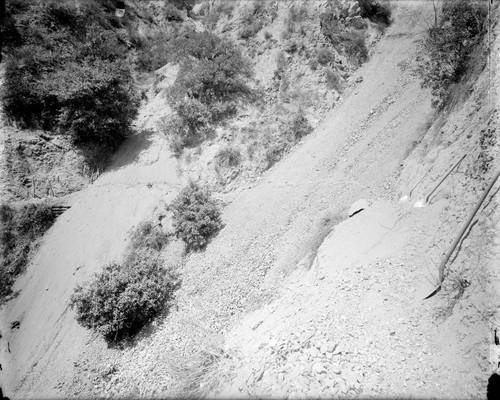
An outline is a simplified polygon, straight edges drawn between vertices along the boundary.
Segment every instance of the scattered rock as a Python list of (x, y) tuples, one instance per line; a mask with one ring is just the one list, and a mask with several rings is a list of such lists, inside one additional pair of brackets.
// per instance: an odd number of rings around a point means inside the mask
[(337, 343), (329, 342), (327, 344), (327, 352), (332, 353), (334, 352), (338, 345)]
[(257, 322), (252, 328), (252, 330), (256, 330), (263, 322), (263, 320), (261, 320)]
[(315, 363), (313, 366), (313, 371), (318, 374), (325, 372), (325, 370), (322, 364), (318, 363)]
[(335, 374), (340, 375), (342, 372), (341, 368), (339, 364), (332, 364), (329, 369)]

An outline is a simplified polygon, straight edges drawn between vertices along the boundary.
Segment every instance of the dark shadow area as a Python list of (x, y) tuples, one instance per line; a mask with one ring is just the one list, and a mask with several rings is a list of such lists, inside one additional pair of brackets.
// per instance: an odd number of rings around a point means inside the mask
[(488, 380), (487, 391), (487, 400), (496, 400), (500, 399), (500, 377), (497, 373), (493, 373)]
[(114, 153), (117, 149), (117, 147), (106, 146), (94, 144), (82, 144), (77, 146), (78, 150), (80, 151), (91, 174), (94, 173), (99, 174), (105, 170), (110, 164)]
[(142, 130), (142, 131), (135, 133), (128, 138), (115, 153), (108, 165), (107, 172), (116, 171), (133, 163), (139, 161), (141, 154), (148, 149), (153, 143), (153, 138), (154, 132), (150, 130)]
[(0, 305), (9, 300), (15, 295), (12, 289), (14, 283), (18, 276), (25, 272), (26, 268), (30, 261), (32, 255), (38, 249), (38, 239), (52, 226), (55, 221), (55, 217), (48, 202), (39, 201), (26, 204), (19, 206), (12, 206), (5, 203), (0, 205), (0, 252), (1, 256), (0, 261)]
[(363, 211), (364, 211), (364, 208), (362, 208), (356, 211), (352, 214), (348, 217), (351, 218)]

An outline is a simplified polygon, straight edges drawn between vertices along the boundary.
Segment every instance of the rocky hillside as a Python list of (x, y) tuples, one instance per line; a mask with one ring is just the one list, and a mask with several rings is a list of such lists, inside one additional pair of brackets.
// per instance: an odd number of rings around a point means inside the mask
[[(498, 123), (498, 94), (494, 83), (498, 78), (498, 23), (492, 27), (492, 44), (486, 37), (476, 50), (473, 69), (454, 90), (448, 107), (434, 115), (430, 114), (400, 165), (393, 181), (389, 180), (385, 196), (375, 187), (357, 193), (365, 199), (362, 211), (349, 218), (345, 208), (339, 218), (347, 219), (336, 224), (320, 246), (311, 268), (298, 269), (277, 300), (246, 316), (227, 336), (225, 352), (232, 355), (231, 361), (223, 360), (219, 375), (230, 376), (212, 395), (252, 397), (352, 397), (395, 396), (399, 397), (484, 398), (489, 376), (498, 371), (499, 353), (494, 339), (498, 328), (498, 218), (498, 182), (477, 214), (446, 269), (446, 278), (441, 291), (434, 297), (424, 300), (437, 286), (437, 268), (456, 235), (499, 168)], [(413, 207), (429, 195), (442, 176), (462, 158), (458, 168), (431, 197), (424, 207)], [(411, 58), (398, 64), (408, 71), (416, 66)], [(357, 168), (352, 164), (345, 171), (349, 177)], [(489, 65), (486, 56), (491, 49), (491, 61)], [(399, 130), (400, 140), (408, 131)], [(381, 146), (377, 141), (371, 141), (370, 146)]]
[[(125, 36), (129, 46), (127, 57), (135, 67), (137, 85), (140, 91), (158, 104), (166, 103), (161, 113), (155, 115), (155, 120), (165, 120), (169, 112), (168, 102), (165, 98), (178, 73), (176, 60), (168, 62), (168, 42), (190, 31), (209, 32), (233, 42), (251, 64), (252, 76), (250, 84), (258, 94), (258, 101), (239, 108), (236, 116), (218, 128), (204, 145), (185, 150), (181, 158), (181, 169), (188, 178), (201, 179), (217, 189), (234, 188), (253, 181), (274, 164), (304, 136), (317, 126), (327, 112), (341, 100), (343, 91), (351, 84), (350, 76), (369, 56), (370, 51), (383, 33), (385, 23), (361, 17), (362, 11), (356, 2), (267, 2), (203, 1), (197, 4), (188, 12), (160, 0), (127, 4), (127, 19), (117, 32)], [(7, 201), (34, 198), (59, 198), (81, 189), (94, 180), (108, 163), (96, 149), (83, 147), (74, 148), (66, 133), (50, 131), (18, 129), (5, 126), (4, 152), (3, 196)], [(147, 72), (160, 66), (154, 73)], [(159, 129), (166, 129), (160, 122)]]
[[(61, 196), (75, 189), (70, 207), (43, 236), (39, 250), (32, 253), (27, 270), (13, 285), (14, 297), (0, 309), (1, 386), (9, 397), (252, 397), (364, 397), (368, 396), (431, 397), (483, 397), (487, 378), (499, 363), (491, 339), (496, 319), (497, 199), (489, 197), (452, 261), (441, 292), (429, 300), (422, 300), (434, 287), (437, 264), (498, 165), (496, 94), (498, 24), (488, 25), (491, 35), (476, 43), (470, 69), (450, 89), (445, 108), (435, 110), (431, 90), (424, 87), (417, 68), (423, 40), (435, 14), (430, 2), (391, 2), (392, 25), (384, 12), (367, 13), (366, 1), (173, 1), (126, 2), (128, 15), (120, 32), (129, 42), (126, 57), (140, 101), (133, 134), (121, 145), (99, 177), (76, 166), (82, 151), (65, 132), (33, 130), (23, 136), (12, 125), (1, 130), (19, 140), (15, 148), (3, 138), (6, 165), (22, 170), (22, 159), (30, 159), (30, 173), (51, 176), (61, 167), (76, 171), (66, 192), (53, 185), (46, 196)], [(75, 289), (111, 263), (141, 262), (141, 258), (158, 262), (178, 279), (168, 306), (135, 336), (118, 341), (108, 340), (77, 322), (71, 299)], [(219, 230), (201, 250), (186, 252), (186, 245), (173, 233), (172, 204), (189, 179), (211, 186), (222, 213)], [(463, 162), (423, 208), (413, 207), (463, 154)], [(9, 178), (11, 200), (32, 194), (15, 180)], [(362, 210), (352, 216), (350, 205), (362, 198)], [(216, 65), (225, 73), (207, 74)], [(11, 225), (20, 232), (26, 224)]]
[[(370, 51), (390, 21), (362, 11), (357, 2), (227, 2), (168, 2), (162, 1), (128, 2), (125, 16), (120, 19), (115, 16), (113, 4), (92, 1), (87, 3), (51, 2), (44, 4), (31, 0), (24, 3), (14, 2), (7, 8), (6, 39), (7, 60), (2, 70), (4, 105), (2, 148), (2, 199), (19, 209), (32, 202), (36, 207), (71, 206), (74, 193), (91, 184), (112, 161), (114, 151), (128, 134), (141, 134), (143, 130), (160, 131), (179, 158), (178, 170), (185, 180), (199, 181), (220, 192), (226, 192), (252, 184), (316, 127), (325, 114), (341, 100), (341, 93), (352, 83), (348, 78), (369, 56)], [(207, 124), (196, 143), (179, 147), (173, 120), (179, 83), (184, 79), (186, 60), (182, 53), (183, 41), (191, 46), (207, 46), (197, 42), (204, 34), (234, 48), (241, 64), (230, 73), (238, 74), (241, 67), (247, 71), (244, 85), (251, 96), (243, 101), (229, 101), (231, 117)], [(99, 80), (126, 81), (127, 94), (113, 96), (120, 105), (103, 98)], [(142, 118), (137, 119), (134, 127), (128, 126), (135, 113), (139, 95), (143, 105)], [(14, 268), (11, 263), (1, 268), (14, 278), (23, 268)], [(14, 253), (22, 252), (22, 244), (13, 242)], [(91, 87), (87, 88), (77, 79), (70, 79), (76, 74)], [(41, 58), (29, 58), (35, 47)], [(70, 88), (64, 87), (68, 79), (76, 83)], [(89, 55), (88, 41), (96, 45)], [(202, 34), (192, 40), (190, 36), (194, 31)], [(86, 90), (94, 95), (81, 97)], [(99, 104), (110, 104), (105, 111)], [(94, 66), (104, 63), (100, 71)], [(83, 61), (92, 60), (88, 67)], [(59, 54), (72, 54), (65, 58)]]
[[(253, 1), (249, 2), (219, 1), (198, 3), (191, 12), (198, 31), (203, 30), (231, 40), (249, 61), (253, 72), (250, 84), (258, 94), (258, 101), (240, 107), (234, 118), (218, 127), (204, 144), (193, 149), (185, 149), (180, 160), (180, 167), (183, 174), (192, 179), (207, 182), (218, 191), (232, 189), (256, 181), (262, 173), (281, 159), (302, 137), (306, 136), (341, 99), (343, 91), (354, 82), (350, 78), (355, 70), (368, 58), (371, 50), (383, 33), (386, 24), (361, 17), (361, 10), (356, 2), (311, 2)], [(158, 71), (161, 83), (173, 70), (168, 69)]]

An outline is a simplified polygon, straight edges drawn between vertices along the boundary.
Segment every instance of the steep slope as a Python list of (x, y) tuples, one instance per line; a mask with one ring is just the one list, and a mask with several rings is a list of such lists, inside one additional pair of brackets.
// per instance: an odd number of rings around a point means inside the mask
[[(455, 90), (451, 106), (441, 112), (403, 164), (391, 201), (369, 198), (371, 204), (362, 212), (336, 226), (319, 248), (311, 270), (299, 270), (286, 286), (281, 298), (245, 317), (227, 336), (226, 352), (235, 356), (221, 367), (221, 375), (231, 376), (213, 393), (232, 397), (265, 396), (358, 397), (385, 396), (429, 398), (484, 398), (489, 375), (498, 371), (500, 353), (494, 339), (499, 328), (498, 309), (499, 296), (498, 279), (498, 183), (493, 189), (447, 267), (443, 290), (430, 300), (423, 300), (435, 287), (438, 264), (495, 172), (499, 170), (498, 117), (498, 101), (497, 92), (499, 43), (497, 18), (492, 17), (491, 44), (486, 37), (475, 53), (473, 72)], [(424, 208), (414, 208), (413, 204), (426, 197), (446, 171), (465, 154), (465, 158), (456, 172), (449, 177)], [(410, 202), (397, 202), (402, 194), (408, 194), (414, 188)], [(491, 51), (492, 63), (486, 63), (485, 51)]]
[[(136, 137), (131, 139), (116, 156), (112, 167), (91, 186), (78, 195), (71, 208), (62, 215), (46, 236), (27, 273), (18, 280), (14, 288), (20, 294), (1, 310), (2, 337), (1, 342), (2, 386), (8, 394), (14, 393), (18, 396), (54, 397), (58, 395), (58, 383), (71, 381), (76, 361), (81, 360), (81, 354), (92, 339), (90, 332), (78, 325), (73, 314), (68, 308), (69, 298), (76, 284), (83, 281), (104, 264), (121, 258), (131, 229), (146, 219), (151, 218), (156, 208), (165, 200), (170, 201), (174, 189), (180, 184), (176, 174), (176, 161), (171, 157), (162, 136), (144, 130)], [(164, 101), (151, 103), (150, 109), (143, 110), (145, 116), (138, 118), (145, 123), (142, 128), (151, 127), (147, 115), (160, 110)], [(20, 326), (16, 331), (9, 328), (12, 321), (20, 321)], [(101, 340), (94, 344), (98, 349), (105, 346)], [(165, 113), (164, 107), (160, 112)]]
[[(105, 262), (121, 258), (125, 244), (127, 232), (143, 219), (150, 217), (162, 201), (167, 202), (179, 181), (175, 175), (176, 165), (159, 135), (143, 133), (129, 143), (118, 156), (113, 167), (81, 195), (50, 231), (41, 250), (27, 273), (15, 286), (21, 293), (2, 312), (2, 361), (7, 393), (22, 397), (89, 396), (96, 393), (104, 395), (164, 396), (182, 389), (201, 390), (199, 380), (190, 387), (180, 381), (201, 367), (196, 358), (206, 355), (212, 342), (221, 347), (226, 334), (229, 347), (240, 351), (245, 334), (275, 335), (273, 324), (292, 330), (320, 312), (322, 304), (335, 304), (339, 286), (347, 293), (338, 309), (330, 305), (331, 313), (324, 318), (325, 326), (337, 325), (337, 333), (373, 330), (375, 317), (363, 309), (388, 300), (391, 305), (386, 314), (378, 314), (378, 318), (390, 321), (401, 318), (400, 330), (389, 327), (366, 338), (367, 342), (387, 343), (386, 333), (395, 340), (413, 334), (408, 328), (410, 319), (415, 324), (422, 312), (402, 294), (412, 291), (411, 275), (399, 275), (400, 268), (412, 262), (412, 246), (400, 238), (403, 232), (411, 241), (419, 228), (431, 231), (440, 222), (437, 217), (443, 204), (425, 210), (422, 215), (393, 205), (400, 183), (398, 179), (403, 160), (427, 131), (427, 122), (432, 114), (429, 95), (405, 66), (414, 59), (416, 43), (423, 29), (419, 19), (428, 17), (429, 3), (408, 2), (398, 10), (394, 24), (377, 46), (372, 58), (357, 74), (343, 101), (297, 149), (269, 171), (255, 187), (220, 197), (227, 203), (224, 213), (225, 227), (203, 253), (190, 254), (182, 270), (183, 284), (177, 295), (177, 307), (133, 345), (122, 350), (110, 349), (76, 324), (73, 313), (66, 305), (75, 284), (82, 281)], [(316, 249), (319, 226), (326, 216), (332, 220), (345, 218), (345, 210), (360, 196), (374, 200), (374, 209), (347, 222), (332, 234), (302, 288), (290, 284), (291, 294), (271, 306), (285, 305), (276, 319), (266, 307), (237, 324), (248, 311), (255, 310), (274, 297), (279, 297), (282, 280), (299, 265), (308, 267)], [(360, 301), (368, 284), (357, 285), (365, 270), (349, 268), (360, 263), (371, 264), (372, 277), (383, 280), (379, 288), (386, 294), (395, 286), (399, 292), (386, 300), (376, 291)], [(379, 391), (373, 382), (380, 377), (375, 373), (362, 385), (373, 388), (374, 393), (386, 392), (402, 393), (395, 374), (391, 386), (379, 381)], [(374, 235), (363, 246), (339, 246), (337, 241), (342, 234), (351, 242), (358, 240), (356, 233), (368, 227)], [(260, 364), (258, 348), (260, 341), (244, 349), (253, 358), (245, 361), (251, 365)], [(362, 347), (366, 337), (359, 335), (359, 339), (348, 339), (342, 354)], [(263, 394), (274, 388), (272, 374), (265, 379), (266, 387), (248, 387), (250, 393)], [(344, 386), (353, 393), (360, 388), (357, 375)], [(369, 357), (390, 361), (380, 348)], [(19, 330), (11, 330), (8, 324), (16, 319), (21, 322)], [(415, 314), (401, 314), (398, 304), (408, 307)], [(204, 359), (208, 369), (220, 356)], [(429, 349), (423, 348), (420, 362), (426, 362)], [(109, 361), (112, 365), (103, 372), (97, 366)], [(399, 228), (398, 219), (404, 215), (408, 224)], [(433, 371), (426, 374), (430, 382), (435, 383)], [(357, 364), (367, 362), (363, 355), (358, 357)], [(419, 338), (411, 343), (416, 348), (422, 343)], [(238, 377), (248, 379), (245, 371), (239, 371)], [(315, 308), (315, 313), (306, 313), (304, 307)], [(386, 227), (398, 226), (386, 235)], [(347, 274), (342, 279), (338, 264)], [(386, 241), (382, 248), (377, 247), (382, 239)], [(399, 258), (398, 249), (406, 254)]]
[[(251, 83), (260, 94), (257, 102), (239, 105), (238, 115), (220, 126), (202, 146), (194, 148), (185, 148), (180, 159), (180, 167), (183, 174), (206, 182), (217, 191), (227, 191), (254, 183), (264, 171), (277, 162), (304, 136), (317, 126), (327, 113), (341, 101), (343, 90), (348, 86), (353, 73), (362, 63), (383, 34), (384, 26), (361, 17), (357, 1), (344, 0), (332, 1), (236, 1), (219, 0), (199, 3), (195, 10), (198, 26), (232, 41), (247, 59), (255, 74)], [(239, 155), (239, 161), (234, 165), (227, 165), (219, 159), (218, 154), (229, 148)]]
[[(414, 58), (416, 41), (423, 28), (405, 17), (401, 11), (367, 65), (358, 71), (359, 84), (351, 88), (344, 102), (328, 116), (315, 132), (305, 140), (303, 144), (267, 173), (256, 187), (234, 194), (224, 213), (225, 227), (202, 254), (190, 254), (183, 271), (183, 284), (177, 296), (178, 309), (170, 314), (148, 339), (136, 346), (126, 350), (108, 387), (103, 387), (103, 393), (111, 394), (160, 395), (170, 393), (183, 377), (175, 372), (180, 369), (189, 375), (212, 342), (217, 342), (246, 311), (257, 308), (274, 295), (287, 271), (293, 270), (299, 260), (306, 261), (322, 218), (329, 213), (335, 216), (360, 197), (392, 199), (400, 165), (415, 141), (420, 139), (425, 132), (425, 124), (432, 113), (429, 95), (409, 71), (400, 67)], [(427, 11), (426, 3), (409, 3), (410, 11)], [(178, 366), (186, 360), (185, 369)]]

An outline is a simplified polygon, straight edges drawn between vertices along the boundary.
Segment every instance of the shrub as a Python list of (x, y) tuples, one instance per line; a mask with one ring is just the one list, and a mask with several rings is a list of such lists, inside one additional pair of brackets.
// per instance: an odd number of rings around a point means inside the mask
[(203, 3), (202, 9), (200, 9), (200, 14), (203, 14), (203, 23), (209, 30), (213, 30), (222, 16), (226, 15), (230, 18), (235, 7), (237, 3), (232, 0), (220, 0), (214, 5), (212, 7), (210, 11), (208, 11), (208, 3)]
[(266, 149), (264, 153), (264, 169), (268, 169), (278, 162), (290, 149), (294, 145), (298, 142), (305, 136), (311, 133), (313, 129), (301, 108), (295, 114), (291, 120), (280, 124), (278, 136), (272, 137), (272, 135), (268, 135), (268, 140), (266, 140)]
[(55, 220), (55, 218), (48, 203), (42, 202), (41, 203), (27, 204), (20, 207), (13, 207), (6, 204), (0, 205), (0, 240), (1, 252), (0, 275), (0, 299), (3, 299), (12, 293), (12, 286), (17, 276), (23, 272), (29, 260), (29, 255), (36, 247), (37, 240), (51, 227)]
[(203, 248), (207, 243), (209, 238), (214, 234), (222, 227), (221, 216), (221, 212), (215, 201), (211, 197), (210, 192), (194, 183), (190, 182), (179, 194), (170, 206), (173, 212), (173, 222), (177, 236), (181, 238), (186, 244), (188, 249), (199, 250)]
[(176, 7), (172, 4), (168, 3), (170, 4), (166, 4), (163, 10), (163, 12), (164, 16), (167, 21), (171, 21), (179, 22), (183, 21), (183, 17), (182, 14), (177, 7)]
[(292, 40), (288, 40), (284, 45), (284, 48), (285, 52), (293, 54), (293, 53), (297, 52), (298, 48), (298, 46), (296, 42)]
[(129, 131), (138, 106), (130, 71), (126, 62), (126, 38), (120, 29), (122, 25), (114, 16), (106, 14), (102, 7), (107, 5), (91, 0), (81, 3), (78, 9), (73, 2), (50, 0), (46, 2), (28, 1), (21, 7), (17, 7), (17, 0), (9, 4), (8, 14), (13, 27), (7, 48), (9, 60), (7, 64), (2, 94), (4, 110), (7, 117), (28, 128), (61, 129), (71, 134), (77, 143), (93, 143), (112, 147), (121, 141)]
[(138, 98), (133, 89), (132, 78), (128, 69), (121, 61), (112, 62), (98, 59), (96, 60), (86, 59), (78, 63), (68, 64), (65, 69), (56, 72), (47, 76), (45, 83), (47, 93), (55, 98), (60, 107), (60, 114), (58, 118), (58, 125), (70, 133), (76, 143), (96, 143), (106, 145), (118, 145), (127, 137), (131, 130), (132, 123), (137, 113), (138, 105)]
[(244, 27), (239, 31), (239, 36), (241, 39), (245, 39), (245, 40), (255, 36), (262, 28), (264, 24), (261, 20), (257, 20), (251, 23), (251, 24)]
[(261, 30), (264, 25), (264, 21), (263, 20), (266, 9), (264, 2), (260, 1), (253, 1), (250, 5), (245, 7), (242, 11), (240, 15), (240, 19), (242, 27), (239, 32), (239, 37), (243, 39), (247, 39), (254, 36)]
[(20, 14), (24, 14), (29, 8), (32, 3), (28, 0), (11, 0), (6, 4), (5, 15), (3, 20), (3, 24), (0, 29), (2, 44), (4, 51), (10, 52), (14, 48), (19, 47), (24, 42), (16, 22)]
[(138, 226), (131, 239), (130, 246), (130, 251), (135, 253), (145, 251), (153, 251), (160, 252), (168, 242), (168, 236), (163, 231), (161, 227), (157, 224), (155, 224), (151, 221), (145, 221)]
[(26, 237), (31, 240), (34, 240), (39, 237), (49, 229), (55, 221), (55, 217), (49, 204), (45, 202), (25, 205), (18, 210), (15, 216), (14, 220), (16, 227), (16, 233), (21, 236)]
[(331, 70), (326, 70), (325, 72), (327, 87), (331, 89), (333, 89), (340, 93), (342, 89), (342, 87), (340, 79), (338, 75), (338, 74)]
[(364, 30), (368, 28), (368, 24), (366, 19), (360, 17), (356, 17), (351, 20), (350, 19), (349, 25), (355, 29), (360, 30)]
[(331, 42), (334, 46), (338, 46), (340, 43), (341, 26), (339, 21), (337, 17), (332, 13), (327, 12), (320, 14), (320, 30), (327, 40)]
[[(20, 68), (19, 63), (15, 60), (10, 60), (6, 62), (5, 81), (1, 92), (3, 103), (3, 110), (7, 118), (16, 121), (20, 127), (40, 127), (38, 126), (49, 127), (45, 123), (46, 119), (42, 117), (44, 109), (43, 104), (43, 97), (36, 89), (37, 81), (33, 71), (35, 68), (34, 63), (30, 60), (26, 60), (24, 68)], [(55, 115), (51, 115), (47, 122), (53, 119)]]
[(310, 68), (312, 71), (316, 71), (318, 67), (318, 62), (316, 58), (311, 58), (308, 63)]
[(203, 16), (203, 24), (207, 29), (211, 31), (215, 29), (221, 17), (221, 14), (212, 11)]
[(184, 9), (188, 11), (188, 12), (191, 11), (194, 6), (196, 2), (196, 0), (169, 0), (170, 3), (178, 9), (180, 10)]
[(283, 146), (276, 143), (267, 148), (265, 154), (265, 160), (266, 164), (265, 168), (267, 169), (270, 168), (280, 160), (283, 156), (287, 148)]
[(299, 23), (304, 21), (308, 16), (308, 12), (307, 8), (304, 3), (299, 6), (294, 4), (291, 4), (293, 5), (289, 8), (288, 19), (294, 23)]
[(137, 58), (137, 68), (140, 70), (150, 72), (156, 70), (171, 61), (175, 61), (171, 43), (172, 38), (167, 34), (161, 31), (147, 39), (142, 39), (139, 44), (139, 48)]
[(288, 39), (295, 30), (295, 24), (299, 24), (305, 20), (308, 16), (307, 7), (304, 5), (296, 6), (298, 5), (292, 5), (289, 9), (288, 15), (286, 16), (285, 23), (285, 28), (282, 34), (282, 39)]
[(368, 50), (365, 43), (365, 32), (351, 29), (347, 29), (343, 26), (333, 13), (324, 13), (320, 15), (321, 27), (321, 31), (327, 40), (337, 49), (341, 49), (354, 61), (361, 63), (365, 62), (368, 57)]
[(343, 32), (340, 37), (343, 42), (343, 45), (347, 54), (352, 60), (357, 62), (362, 63), (366, 61), (368, 57), (368, 50), (365, 43), (365, 37), (364, 32), (353, 31)]
[(290, 126), (289, 131), (295, 142), (299, 140), (313, 131), (313, 129), (308, 120), (304, 115), (302, 110), (299, 110), (292, 120)]
[(446, 102), (452, 85), (459, 82), (466, 71), (472, 51), (484, 33), (483, 26), (486, 15), (485, 6), (477, 1), (471, 0), (454, 1), (448, 0), (443, 3), (442, 17), (436, 25), (430, 28), (421, 46), (420, 53), (417, 59), (416, 73), (421, 77), (423, 87), (430, 88), (434, 97), (433, 105), (440, 109)]
[(208, 105), (215, 100), (228, 101), (246, 97), (251, 93), (243, 79), (251, 77), (252, 73), (249, 61), (244, 59), (238, 48), (228, 40), (220, 38), (210, 33), (192, 33), (185, 42), (185, 54), (180, 57), (192, 56), (192, 59), (184, 59), (172, 91), (174, 100), (184, 98), (186, 95)]
[(332, 51), (328, 49), (324, 48), (320, 48), (322, 49), (317, 50), (316, 55), (317, 62), (323, 66), (330, 63), (334, 60), (334, 56)]
[(176, 115), (167, 126), (169, 130), (175, 139), (175, 146), (180, 151), (183, 147), (195, 144), (204, 139), (212, 124), (218, 123), (231, 116), (236, 112), (236, 104), (240, 101), (247, 101), (252, 99), (252, 92), (245, 82), (245, 78), (250, 78), (252, 73), (249, 61), (244, 59), (240, 51), (230, 42), (210, 33), (203, 33), (189, 32), (187, 35), (174, 41), (173, 48), (181, 62), (181, 66), (176, 80), (168, 96), (168, 100)]
[(224, 148), (219, 150), (215, 156), (218, 162), (218, 164), (227, 167), (237, 167), (241, 162), (241, 152), (236, 148), (231, 146), (227, 146)]
[[(188, 134), (183, 136), (185, 143), (190, 145), (195, 144), (194, 141), (200, 136), (199, 133), (202, 132), (207, 125), (215, 120), (214, 116), (213, 116), (209, 107), (202, 102), (195, 98), (187, 97), (173, 104), (173, 107), (176, 112), (178, 121), (186, 127)], [(183, 132), (186, 128), (182, 128)]]
[(367, 18), (376, 23), (381, 24), (386, 26), (390, 25), (391, 21), (391, 11), (389, 7), (381, 3), (377, 0), (357, 0), (361, 11), (360, 15), (364, 18)]
[(275, 74), (280, 80), (283, 75), (286, 69), (287, 65), (287, 60), (285, 55), (283, 51), (279, 51), (276, 55), (275, 59), (276, 61), (276, 70)]
[(174, 115), (165, 121), (163, 128), (164, 133), (169, 139), (169, 146), (175, 157), (181, 156), (183, 148), (192, 146), (201, 139), (198, 138), (201, 136), (200, 131), (192, 131), (187, 124), (181, 117)]
[(77, 321), (84, 327), (92, 329), (110, 340), (116, 340), (135, 333), (163, 309), (175, 286), (172, 276), (155, 261), (150, 259), (144, 259), (132, 264), (119, 265), (115, 263), (105, 266), (102, 272), (96, 273), (92, 279), (82, 285), (77, 286), (70, 300), (70, 306), (76, 310)]

